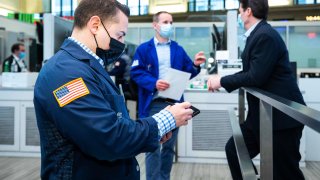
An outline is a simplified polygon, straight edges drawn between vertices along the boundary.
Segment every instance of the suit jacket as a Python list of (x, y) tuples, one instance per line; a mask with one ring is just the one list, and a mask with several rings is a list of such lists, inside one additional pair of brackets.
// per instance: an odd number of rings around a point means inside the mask
[[(282, 97), (305, 105), (302, 95), (295, 80), (293, 73), (290, 67), (288, 52), (285, 44), (280, 35), (263, 19), (255, 28), (247, 39), (246, 45), (241, 57), (243, 62), (243, 71), (232, 75), (221, 78), (221, 85), (229, 92), (230, 92), (241, 87), (256, 87)], [(249, 110), (245, 124), (250, 128), (254, 130), (259, 130), (259, 99), (247, 93), (247, 98)], [(303, 125), (292, 118), (277, 110), (273, 109), (273, 130), (280, 130), (301, 126)]]
[[(41, 179), (136, 179), (140, 178), (139, 166), (135, 158), (135, 156), (142, 152), (152, 152), (159, 146), (157, 122), (151, 117), (136, 121), (130, 120), (124, 100), (119, 91), (105, 70), (94, 57), (89, 54), (77, 44), (71, 40), (67, 39), (63, 44), (61, 48), (45, 65), (39, 74), (34, 91), (34, 102), (41, 143)], [(73, 80), (82, 78), (85, 85), (70, 85)], [(78, 91), (67, 97), (63, 94), (73, 91), (77, 87)], [(87, 86), (88, 94), (82, 95), (83, 90), (82, 86)], [(70, 103), (60, 107), (62, 101)], [(61, 88), (63, 91), (54, 91)], [(81, 96), (75, 99), (80, 92)]]
[[(11, 72), (11, 66), (13, 62), (14, 58), (14, 57), (15, 56), (11, 55), (3, 61), (2, 65), (3, 67), (2, 66), (2, 71), (4, 71), (4, 67), (6, 62), (9, 62), (9, 72)], [(16, 72), (21, 72), (22, 70), (20, 66), (19, 65), (18, 63), (17, 65), (17, 69), (18, 71)], [(23, 59), (22, 61), (24, 64), (25, 66), (25, 63)]]
[[(153, 37), (151, 40), (142, 44), (138, 47), (134, 56), (134, 60), (132, 65), (131, 74), (131, 78), (138, 84), (139, 90), (139, 117), (145, 117), (149, 116), (149, 106), (151, 102), (156, 91), (156, 82), (159, 78), (159, 63)], [(170, 47), (170, 58), (171, 68), (191, 73), (191, 78), (195, 77), (200, 71), (200, 67), (195, 67), (192, 61), (181, 46), (176, 42), (171, 40)], [(180, 101), (183, 101), (183, 97), (182, 97)]]
[(13, 55), (11, 55), (5, 59), (2, 64), (2, 71), (6, 70), (5, 69), (5, 64), (8, 63), (9, 65), (9, 72), (11, 72), (11, 65), (13, 61), (14, 58)]

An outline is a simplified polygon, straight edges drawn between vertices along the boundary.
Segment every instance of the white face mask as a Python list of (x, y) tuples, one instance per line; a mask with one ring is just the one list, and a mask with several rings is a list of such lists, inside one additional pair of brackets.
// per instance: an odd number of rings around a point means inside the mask
[(164, 24), (160, 26), (160, 31), (159, 33), (161, 37), (165, 38), (169, 38), (173, 33), (173, 26), (170, 24)]

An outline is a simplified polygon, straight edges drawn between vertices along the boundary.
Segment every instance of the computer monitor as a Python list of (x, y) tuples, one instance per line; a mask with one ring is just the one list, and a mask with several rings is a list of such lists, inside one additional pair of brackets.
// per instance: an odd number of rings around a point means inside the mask
[(221, 50), (221, 39), (220, 34), (216, 25), (214, 23), (213, 25), (213, 32), (211, 33), (212, 37), (213, 47), (214, 52), (217, 50)]

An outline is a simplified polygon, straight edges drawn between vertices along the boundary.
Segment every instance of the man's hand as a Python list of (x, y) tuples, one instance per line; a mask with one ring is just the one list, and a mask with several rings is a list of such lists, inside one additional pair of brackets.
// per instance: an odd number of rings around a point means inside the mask
[(219, 75), (214, 75), (210, 77), (207, 82), (207, 86), (209, 91), (211, 91), (218, 90), (221, 86), (220, 82), (221, 78)]
[(159, 79), (158, 81), (157, 79), (156, 85), (156, 89), (159, 91), (163, 91), (170, 87), (170, 85), (168, 81), (163, 80)]
[(199, 66), (206, 61), (206, 58), (203, 51), (201, 51), (197, 53), (194, 58), (194, 64), (195, 66)]
[(167, 106), (165, 109), (169, 111), (173, 116), (176, 121), (176, 127), (181, 127), (179, 126), (187, 125), (188, 123), (188, 119), (189, 121), (192, 117), (193, 110), (191, 109), (190, 108), (191, 104), (188, 102), (185, 102), (181, 103), (176, 103), (175, 105), (171, 106)]
[(172, 136), (172, 131), (169, 132), (162, 137), (160, 141), (161, 144), (164, 143), (169, 140)]

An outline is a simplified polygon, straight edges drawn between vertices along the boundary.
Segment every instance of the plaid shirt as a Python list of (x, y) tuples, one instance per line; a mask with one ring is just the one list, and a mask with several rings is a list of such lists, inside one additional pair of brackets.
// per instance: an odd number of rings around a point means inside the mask
[(100, 64), (104, 67), (105, 67), (104, 64), (103, 60), (100, 58), (85, 45), (74, 38), (72, 37), (68, 37), (68, 39), (74, 41), (76, 43), (84, 50), (89, 54), (99, 61)]

